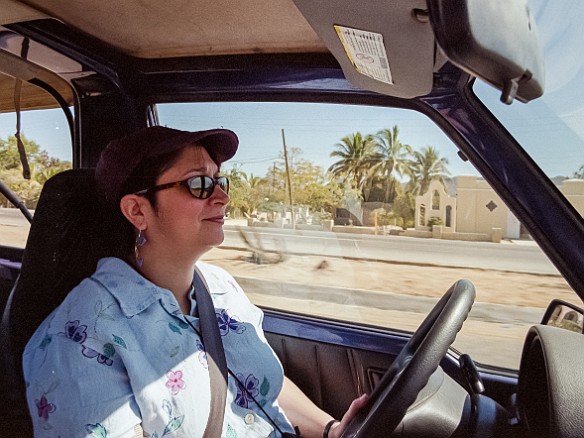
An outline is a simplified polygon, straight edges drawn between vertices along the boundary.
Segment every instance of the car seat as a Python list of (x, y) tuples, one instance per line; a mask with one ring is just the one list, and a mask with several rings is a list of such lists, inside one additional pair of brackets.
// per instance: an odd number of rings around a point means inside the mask
[(93, 169), (72, 169), (56, 175), (46, 182), (40, 196), (23, 256), (20, 274), (10, 294), (0, 325), (0, 344), (3, 353), (0, 359), (0, 380), (2, 391), (0, 401), (0, 436), (14, 436), (23, 437), (32, 436), (32, 425), (25, 398), (25, 388), (22, 370), (22, 354), (27, 342), (41, 322), (60, 304), (70, 290), (82, 280), (93, 273), (100, 258), (111, 254), (111, 249), (117, 244), (112, 232), (113, 219), (104, 214), (98, 200)]

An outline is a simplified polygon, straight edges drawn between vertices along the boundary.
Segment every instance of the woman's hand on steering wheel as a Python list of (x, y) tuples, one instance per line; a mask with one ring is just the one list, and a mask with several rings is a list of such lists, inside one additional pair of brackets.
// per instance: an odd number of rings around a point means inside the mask
[(349, 408), (343, 416), (342, 420), (334, 424), (331, 428), (328, 434), (328, 438), (339, 438), (347, 426), (355, 416), (358, 412), (366, 406), (368, 402), (368, 394), (364, 394), (359, 397), (353, 400)]

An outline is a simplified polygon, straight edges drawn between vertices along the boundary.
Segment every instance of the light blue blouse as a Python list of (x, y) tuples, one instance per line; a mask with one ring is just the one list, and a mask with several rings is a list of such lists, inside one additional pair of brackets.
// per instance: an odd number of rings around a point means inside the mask
[[(183, 315), (173, 294), (148, 281), (122, 260), (115, 258), (100, 259), (96, 272), (73, 289), (62, 303), (39, 327), (28, 343), (23, 356), (23, 366), (27, 389), (27, 399), (36, 437), (134, 437), (134, 426), (141, 423), (146, 437), (201, 437), (206, 426), (210, 401), (210, 385), (205, 351), (201, 340), (187, 320), (198, 329), (200, 320), (190, 315)], [(228, 438), (281, 436), (248, 394), (253, 396), (283, 431), (292, 432), (292, 427), (276, 400), (283, 385), (283, 369), (276, 355), (267, 342), (262, 329), (263, 312), (251, 303), (233, 277), (220, 268), (199, 262), (197, 266), (211, 292), (229, 369), (238, 376), (240, 384), (230, 375), (222, 436)]]

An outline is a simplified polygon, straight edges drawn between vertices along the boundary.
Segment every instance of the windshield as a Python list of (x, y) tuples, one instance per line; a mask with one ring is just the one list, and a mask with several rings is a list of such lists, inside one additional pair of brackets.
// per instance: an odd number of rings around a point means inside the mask
[[(545, 69), (545, 86), (544, 95), (526, 105), (516, 101), (511, 105), (504, 105), (499, 101), (500, 93), (480, 80), (475, 82), (474, 90), (477, 95), (505, 126), (556, 185), (560, 185), (567, 179), (584, 179), (584, 44), (584, 30), (582, 26), (584, 19), (584, 3), (576, 1), (555, 2), (551, 3), (543, 0), (530, 0), (529, 4), (538, 24), (540, 43), (544, 51)], [(584, 204), (584, 192), (580, 192), (580, 197), (573, 196), (567, 198), (573, 203)], [(577, 182), (572, 182), (571, 186), (580, 186)]]

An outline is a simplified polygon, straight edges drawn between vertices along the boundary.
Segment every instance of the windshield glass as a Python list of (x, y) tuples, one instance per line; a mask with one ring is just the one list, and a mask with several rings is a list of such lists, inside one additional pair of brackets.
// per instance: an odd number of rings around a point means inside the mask
[[(526, 105), (517, 101), (510, 105), (502, 104), (499, 100), (500, 92), (480, 81), (475, 82), (474, 90), (477, 95), (499, 119), (555, 184), (559, 186), (567, 179), (584, 180), (584, 44), (584, 29), (582, 25), (584, 18), (584, 3), (576, 1), (557, 2), (551, 3), (544, 0), (530, 0), (529, 4), (538, 24), (540, 43), (544, 51), (545, 71), (545, 86), (544, 95)], [(570, 188), (564, 187), (563, 194), (570, 192), (569, 201), (584, 207), (584, 181), (569, 183)]]

